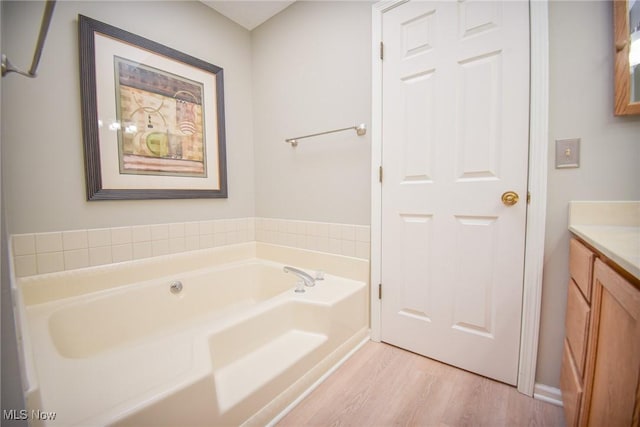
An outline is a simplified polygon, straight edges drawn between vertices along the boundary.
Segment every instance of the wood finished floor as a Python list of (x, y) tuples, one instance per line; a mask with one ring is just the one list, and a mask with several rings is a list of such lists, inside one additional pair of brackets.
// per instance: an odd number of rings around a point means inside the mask
[(565, 426), (562, 408), (522, 395), (513, 387), (467, 372), (383, 343), (368, 342), (362, 348), (277, 424), (279, 427), (292, 426), (506, 426)]

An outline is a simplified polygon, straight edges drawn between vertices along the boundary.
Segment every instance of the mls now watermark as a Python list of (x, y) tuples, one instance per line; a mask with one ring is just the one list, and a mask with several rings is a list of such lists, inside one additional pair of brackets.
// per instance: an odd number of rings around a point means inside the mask
[(14, 409), (3, 409), (3, 419), (6, 420), (41, 420), (39, 421), (55, 420), (56, 416), (56, 412), (48, 412), (37, 410), (31, 410), (31, 411), (24, 409), (20, 410)]

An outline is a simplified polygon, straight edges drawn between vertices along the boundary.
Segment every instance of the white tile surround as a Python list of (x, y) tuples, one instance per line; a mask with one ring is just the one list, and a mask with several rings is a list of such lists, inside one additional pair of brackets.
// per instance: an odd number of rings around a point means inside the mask
[(115, 263), (220, 246), (255, 241), (365, 259), (369, 260), (370, 244), (370, 226), (264, 218), (231, 219), (82, 230), (11, 235), (13, 259), (16, 277), (20, 277)]

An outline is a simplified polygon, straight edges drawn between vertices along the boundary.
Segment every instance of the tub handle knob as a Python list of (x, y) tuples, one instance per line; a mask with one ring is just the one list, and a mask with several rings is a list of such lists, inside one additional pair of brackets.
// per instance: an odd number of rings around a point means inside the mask
[(173, 281), (170, 286), (170, 290), (173, 294), (177, 294), (181, 292), (183, 288), (183, 285), (181, 281), (176, 281), (178, 280), (174, 281)]
[(315, 274), (315, 280), (324, 280), (324, 271), (318, 270)]
[(298, 280), (296, 283), (296, 288), (294, 292), (299, 293), (304, 293), (305, 291), (305, 282), (302, 280)]

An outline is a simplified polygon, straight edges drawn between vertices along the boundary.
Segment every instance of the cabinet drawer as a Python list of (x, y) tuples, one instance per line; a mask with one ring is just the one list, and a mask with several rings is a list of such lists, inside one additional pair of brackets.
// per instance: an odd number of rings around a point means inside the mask
[(565, 340), (562, 360), (560, 384), (561, 383), (562, 397), (566, 423), (567, 427), (574, 427), (578, 425), (578, 421), (583, 392), (583, 387), (581, 379), (573, 362), (573, 359), (566, 340)]
[(572, 239), (570, 243), (570, 264), (569, 266), (570, 274), (587, 301), (590, 302), (591, 298), (591, 287), (593, 268), (594, 253), (582, 244), (577, 239)]
[(582, 378), (584, 371), (586, 356), (590, 308), (574, 281), (570, 278), (568, 287), (567, 306), (566, 310), (565, 327), (566, 338), (575, 362), (578, 372)]

